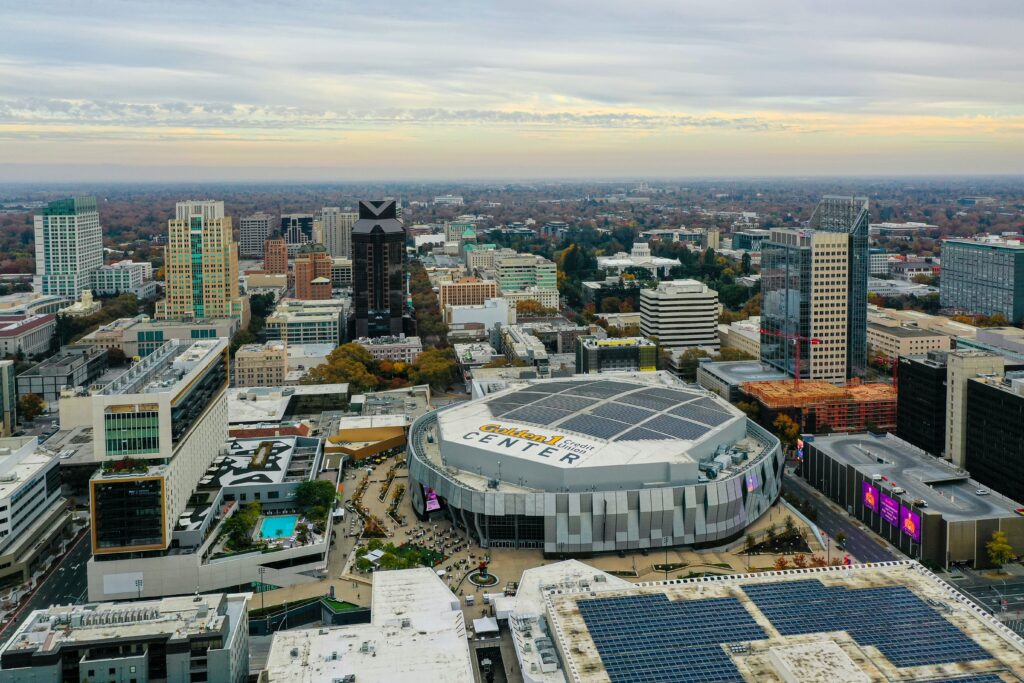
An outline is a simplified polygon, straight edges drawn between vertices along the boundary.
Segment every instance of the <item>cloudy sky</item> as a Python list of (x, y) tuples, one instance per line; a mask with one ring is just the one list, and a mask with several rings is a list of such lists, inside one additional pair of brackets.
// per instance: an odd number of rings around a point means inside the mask
[(1024, 4), (1019, 0), (863, 0), (852, 3), (806, 0), (461, 1), (287, 2), (263, 0), (0, 2), (0, 180), (195, 179), (483, 179), (545, 177), (669, 177), (737, 175), (792, 175), (1024, 173)]

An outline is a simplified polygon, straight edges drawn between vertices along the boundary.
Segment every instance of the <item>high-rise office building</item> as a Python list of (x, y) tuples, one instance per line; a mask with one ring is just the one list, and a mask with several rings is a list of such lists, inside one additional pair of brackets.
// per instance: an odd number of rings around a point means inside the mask
[(966, 382), (965, 441), (971, 445), (966, 451), (963, 465), (977, 481), (1017, 501), (1024, 488), (1024, 372), (1012, 372), (1002, 376), (973, 378)]
[(496, 259), (495, 264), (499, 288), (503, 291), (520, 291), (530, 287), (553, 288), (557, 287), (557, 278), (556, 265), (551, 261), (541, 256), (529, 254), (516, 254), (518, 255)]
[(405, 247), (405, 228), (397, 216), (396, 202), (392, 200), (360, 201), (359, 218), (354, 225), (352, 234), (353, 256), (353, 338), (403, 334), (403, 316), (406, 305), (404, 261)]
[(68, 297), (77, 300), (82, 292), (89, 289), (91, 272), (103, 264), (103, 252), (102, 233), (95, 197), (75, 197), (50, 202), (34, 219), (36, 274), (42, 294)]
[(863, 378), (867, 369), (867, 334), (866, 330), (869, 259), (869, 203), (867, 197), (839, 196), (824, 196), (812, 215), (810, 227), (818, 231), (843, 234), (848, 238), (847, 291), (846, 366), (847, 378)]
[(264, 248), (264, 270), (270, 273), (284, 274), (288, 274), (288, 260), (289, 262), (288, 246), (283, 237), (279, 235), (274, 235), (265, 241)]
[(718, 308), (718, 293), (697, 280), (660, 281), (656, 289), (642, 289), (640, 303), (641, 321), (640, 325), (641, 333), (645, 338), (656, 338), (660, 346), (669, 349), (693, 347), (719, 348), (719, 338), (717, 332)]
[(898, 376), (899, 386), (897, 401), (897, 436), (937, 457), (941, 457), (945, 449), (947, 400), (946, 391), (947, 376), (946, 351), (933, 351), (924, 356), (899, 358)]
[(276, 227), (277, 218), (270, 214), (260, 212), (240, 219), (239, 234), (239, 249), (242, 256), (250, 258), (264, 258), (264, 245), (266, 241), (274, 231)]
[(355, 212), (347, 212), (338, 207), (323, 207), (321, 215), (323, 243), (331, 257), (351, 259), (352, 255), (352, 231), (355, 221), (359, 219), (359, 214)]
[(12, 434), (16, 423), (17, 413), (17, 402), (18, 396), (16, 384), (16, 377), (15, 360), (0, 360), (0, 437), (7, 437)]
[(940, 281), (940, 302), (943, 307), (961, 309), (970, 313), (990, 316), (1000, 314), (1013, 324), (1024, 320), (1024, 243), (1019, 239), (989, 239), (984, 241), (976, 240), (953, 239), (944, 241), (942, 245), (942, 273)]
[(169, 222), (169, 238), (165, 253), (166, 289), (164, 299), (156, 304), (157, 319), (194, 320), (209, 318), (244, 317), (244, 307), (239, 292), (238, 265), (238, 247), (233, 238), (231, 218), (225, 216), (223, 201), (205, 200), (179, 202), (176, 206), (176, 217)]
[(946, 354), (947, 371), (946, 390), (946, 435), (944, 456), (960, 468), (966, 467), (967, 441), (967, 428), (968, 380), (983, 376), (1002, 376), (1005, 370), (1005, 358), (997, 354), (973, 350), (955, 350)]
[(295, 286), (295, 298), (302, 300), (322, 300), (331, 298), (332, 286), (331, 280), (333, 260), (324, 245), (313, 243), (301, 246), (295, 258), (293, 267)]
[(314, 241), (313, 230), (314, 218), (313, 214), (286, 214), (281, 216), (280, 227), (280, 232), (287, 244), (289, 256), (294, 257), (300, 247), (304, 244)]
[(848, 378), (850, 314), (848, 297), (851, 260), (848, 237), (842, 234), (804, 229), (773, 229), (769, 240), (762, 245), (762, 327), (760, 345), (762, 361), (792, 376), (812, 380), (821, 380), (843, 385)]

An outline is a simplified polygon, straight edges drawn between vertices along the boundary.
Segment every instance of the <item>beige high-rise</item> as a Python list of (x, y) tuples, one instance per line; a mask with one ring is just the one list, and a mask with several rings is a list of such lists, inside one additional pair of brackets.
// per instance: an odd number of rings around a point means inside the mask
[(1004, 371), (1004, 356), (977, 350), (953, 350), (947, 355), (946, 430), (945, 457), (961, 468), (965, 467), (966, 447), (966, 400), (968, 380), (984, 375), (992, 375), (1001, 376)]
[(223, 201), (204, 200), (180, 202), (176, 205), (176, 218), (168, 222), (168, 242), (165, 254), (166, 297), (155, 306), (157, 319), (192, 320), (208, 318), (244, 317), (244, 307), (239, 293), (238, 270), (238, 246), (233, 237), (231, 218), (225, 216)]

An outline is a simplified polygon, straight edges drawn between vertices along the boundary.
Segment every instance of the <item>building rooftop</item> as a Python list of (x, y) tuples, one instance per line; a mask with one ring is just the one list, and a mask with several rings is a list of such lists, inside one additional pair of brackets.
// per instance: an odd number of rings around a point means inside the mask
[(338, 384), (302, 385), (275, 387), (263, 387), (231, 388), (227, 389), (229, 424), (273, 422), (280, 422), (287, 412), (289, 403), (296, 397), (330, 394), (347, 396), (349, 386), (346, 382)]
[(314, 683), (342, 680), (352, 675), (357, 683), (391, 683), (395, 681), (421, 681), (425, 683), (463, 683), (474, 680), (474, 668), (459, 600), (430, 567), (406, 570), (381, 572), (374, 575), (372, 590), (372, 616), (370, 624), (330, 628), (279, 631), (275, 633), (265, 668), (265, 683)]
[(1024, 676), (1024, 640), (918, 564), (910, 561), (674, 580), (623, 587), (592, 581), (585, 586), (555, 586), (544, 593), (547, 629), (534, 631), (535, 648), (556, 643), (566, 669), (565, 681), (612, 681), (630, 683), (652, 680), (651, 671), (672, 671), (675, 680), (780, 683), (784, 681), (914, 681), (996, 683)]
[(228, 344), (228, 339), (203, 339), (192, 341), (170, 340), (131, 367), (107, 385), (102, 387), (98, 393), (104, 395), (153, 394), (169, 393), (176, 395), (193, 381), (196, 374), (204, 370), (215, 357), (224, 353)]
[(950, 244), (963, 245), (980, 248), (1019, 250), (1024, 249), (1024, 242), (1019, 236), (1009, 237), (999, 237), (990, 235), (986, 235), (972, 239), (957, 238), (947, 239), (943, 240), (943, 244)]
[(8, 317), (6, 316), (0, 317), (0, 337), (16, 337), (51, 323), (55, 320), (56, 316), (53, 314), (35, 314), (35, 315)]
[(753, 382), (745, 384), (743, 388), (746, 393), (756, 398), (768, 407), (795, 407), (834, 402), (896, 401), (896, 391), (891, 385), (876, 383), (840, 387), (824, 381), (801, 381), (798, 388), (792, 380), (783, 381)]
[(585, 349), (595, 349), (617, 347), (654, 347), (655, 343), (644, 337), (628, 337), (601, 339), (594, 337), (581, 337), (580, 339)]
[(890, 326), (873, 323), (869, 323), (867, 328), (880, 334), (885, 334), (900, 338), (926, 338), (943, 337), (947, 336), (940, 332), (922, 329), (915, 327), (909, 327), (900, 325), (896, 326)]
[(55, 354), (48, 357), (21, 373), (18, 377), (52, 375), (63, 374), (70, 371), (74, 367), (88, 362), (105, 354), (106, 350), (92, 345), (86, 346), (63, 347)]
[(756, 360), (742, 361), (704, 362), (699, 365), (700, 369), (707, 371), (729, 384), (741, 384), (749, 382), (766, 382), (784, 380), (788, 379), (788, 375), (765, 365)]
[(67, 644), (155, 638), (166, 638), (181, 640), (207, 633), (221, 632), (226, 626), (231, 630), (240, 623), (248, 594), (227, 595), (223, 594), (205, 594), (207, 595), (171, 597), (158, 600), (126, 603), (90, 603), (81, 605), (53, 606), (47, 609), (34, 611), (2, 649), (6, 652), (15, 651), (54, 652)]
[(902, 487), (908, 492), (902, 495), (908, 505), (915, 500), (925, 500), (928, 511), (936, 511), (951, 520), (1008, 517), (1015, 517), (1020, 504), (993, 492), (987, 495), (980, 496), (975, 492), (985, 487), (970, 478), (968, 473), (946, 461), (932, 456), (893, 435), (878, 436), (864, 433), (830, 435), (806, 436), (805, 441), (833, 458), (850, 465), (870, 479), (875, 474), (885, 477), (875, 482), (881, 491), (894, 498), (901, 497), (891, 491), (896, 487)]
[(39, 440), (35, 437), (9, 437), (0, 439), (0, 499), (6, 498), (32, 478), (53, 461), (53, 454), (37, 448)]

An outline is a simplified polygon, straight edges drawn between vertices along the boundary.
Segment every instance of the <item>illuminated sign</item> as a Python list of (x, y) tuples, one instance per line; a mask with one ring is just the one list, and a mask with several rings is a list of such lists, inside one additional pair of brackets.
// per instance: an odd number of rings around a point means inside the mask
[(748, 493), (752, 493), (759, 485), (758, 479), (756, 473), (751, 473), (746, 476), (746, 488)]
[(440, 501), (434, 489), (427, 487), (425, 491), (425, 511), (428, 512), (439, 510), (441, 506)]
[(880, 514), (882, 519), (895, 526), (899, 524), (900, 505), (897, 500), (890, 497), (884, 493), (880, 493)]
[(798, 438), (796, 442), (796, 456), (798, 460), (803, 461), (804, 459), (804, 442), (802, 439)]
[(877, 513), (879, 512), (879, 490), (868, 482), (864, 481), (862, 484), (862, 499), (864, 506)]
[(903, 533), (911, 537), (914, 542), (921, 542), (921, 520), (920, 515), (915, 512), (910, 508), (901, 505), (900, 516), (900, 528)]

